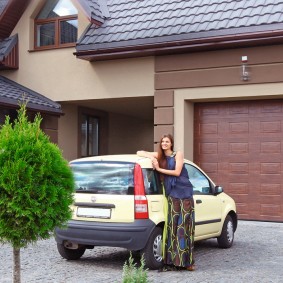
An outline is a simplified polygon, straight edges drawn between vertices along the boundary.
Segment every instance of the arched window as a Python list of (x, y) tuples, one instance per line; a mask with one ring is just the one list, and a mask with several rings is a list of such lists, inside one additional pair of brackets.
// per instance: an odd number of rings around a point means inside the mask
[(46, 49), (71, 46), (74, 46), (77, 40), (78, 22), (78, 12), (70, 0), (48, 0), (43, 7), (38, 15), (35, 20), (35, 49)]

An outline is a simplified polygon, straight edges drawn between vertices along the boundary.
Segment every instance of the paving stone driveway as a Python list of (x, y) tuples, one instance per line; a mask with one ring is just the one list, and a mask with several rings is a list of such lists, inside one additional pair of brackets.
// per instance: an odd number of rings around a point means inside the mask
[[(161, 282), (167, 283), (184, 282), (199, 282), (204, 283), (208, 282), (227, 283), (255, 283), (283, 282), (283, 223), (260, 222), (248, 221), (240, 221), (235, 236), (235, 241), (233, 247), (229, 249), (218, 249), (216, 240), (209, 240), (196, 243), (195, 254), (197, 271), (193, 272), (182, 271), (176, 272), (166, 272), (160, 273), (153, 271), (148, 272), (150, 282), (154, 283)], [(87, 250), (84, 256), (79, 261), (67, 261), (61, 258), (57, 251), (54, 239), (39, 241), (37, 244), (22, 250), (21, 254), (22, 272), (22, 283), (96, 283), (94, 282), (105, 283), (122, 282), (122, 269), (124, 262), (129, 258), (129, 252), (123, 249), (113, 248), (98, 247), (93, 250)], [(0, 245), (0, 283), (12, 283), (12, 249), (7, 245)]]

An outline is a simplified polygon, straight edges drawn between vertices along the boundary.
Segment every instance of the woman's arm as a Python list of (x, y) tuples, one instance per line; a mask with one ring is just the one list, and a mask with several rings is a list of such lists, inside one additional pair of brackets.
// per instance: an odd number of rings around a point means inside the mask
[(158, 153), (156, 152), (150, 152), (142, 150), (141, 151), (137, 151), (137, 153), (136, 153), (138, 156), (150, 158), (151, 160), (156, 159), (157, 159), (158, 155)]
[(157, 160), (155, 160), (153, 161), (153, 165), (157, 171), (158, 171), (163, 174), (175, 176), (179, 176), (181, 173), (182, 168), (183, 166), (184, 160), (182, 152), (178, 151), (177, 152), (175, 158), (176, 161), (176, 165), (174, 170), (171, 170), (160, 168)]

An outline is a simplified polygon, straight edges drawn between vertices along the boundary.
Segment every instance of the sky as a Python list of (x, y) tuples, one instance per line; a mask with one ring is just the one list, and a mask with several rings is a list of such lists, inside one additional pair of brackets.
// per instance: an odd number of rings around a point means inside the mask
[(60, 0), (53, 10), (57, 15), (62, 16), (77, 14), (78, 12), (77, 10), (71, 2), (70, 0)]

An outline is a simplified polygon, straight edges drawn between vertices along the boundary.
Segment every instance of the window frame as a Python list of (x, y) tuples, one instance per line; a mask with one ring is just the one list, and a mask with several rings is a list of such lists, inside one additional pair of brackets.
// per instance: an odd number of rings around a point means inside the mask
[[(208, 177), (200, 170), (196, 167), (191, 164), (187, 163), (184, 163), (189, 176), (189, 178), (193, 186), (193, 194), (196, 195), (212, 195), (213, 193), (213, 187), (214, 187)], [(192, 168), (199, 174), (203, 177), (204, 177), (207, 182), (207, 185), (209, 185), (209, 190), (208, 192), (202, 191), (203, 192), (199, 191), (201, 190), (195, 189), (194, 182), (192, 182), (192, 179), (190, 175), (190, 170), (188, 170), (188, 167), (190, 167)], [(208, 188), (206, 187), (202, 187), (202, 189)]]
[(108, 130), (109, 128), (108, 113), (104, 111), (89, 108), (78, 106), (77, 111), (78, 118), (77, 119), (77, 156), (78, 158), (82, 158), (81, 151), (81, 144), (82, 140), (81, 133), (81, 126), (83, 119), (83, 115), (86, 115), (95, 117), (100, 120), (99, 121), (99, 127), (98, 146), (99, 154), (97, 155), (104, 155), (109, 154), (108, 151), (108, 145), (107, 141), (109, 137)]
[[(86, 118), (87, 125), (86, 132), (86, 153), (88, 154), (84, 155), (82, 154), (82, 150), (81, 149), (80, 156), (83, 157), (98, 156), (100, 151), (100, 118), (94, 115), (86, 113), (82, 113), (81, 118), (81, 127), (84, 120), (84, 115)], [(90, 148), (89, 144), (90, 134), (89, 130), (90, 120), (91, 118), (97, 120), (97, 128), (98, 126), (97, 133), (97, 154), (90, 154)], [(82, 148), (82, 131), (81, 134), (81, 140), (80, 145)]]
[[(152, 168), (142, 168), (143, 175), (144, 181), (145, 191), (146, 195), (161, 195), (163, 194), (163, 190), (161, 181), (160, 180), (160, 176), (158, 172)], [(148, 176), (151, 176), (151, 179), (148, 178)], [(149, 185), (152, 184), (152, 186)], [(150, 189), (151, 188), (153, 189)]]
[[(60, 41), (61, 30), (60, 23), (66, 21), (74, 20), (78, 20), (78, 16), (76, 13), (75, 15), (71, 15), (59, 17), (50, 18), (46, 19), (35, 19), (34, 22), (34, 49), (37, 50), (44, 50), (61, 48), (70, 47), (74, 47), (76, 44), (77, 38), (75, 42), (69, 43), (65, 43), (61, 44)], [(40, 25), (47, 24), (49, 23), (54, 23), (55, 29), (54, 41), (54, 45), (38, 46), (37, 45), (37, 38), (38, 34), (37, 27)]]
[(70, 167), (73, 173), (75, 182), (74, 190), (78, 193), (83, 193), (100, 194), (111, 195), (115, 194), (122, 195), (134, 195), (134, 163), (115, 161), (76, 161), (70, 163)]

